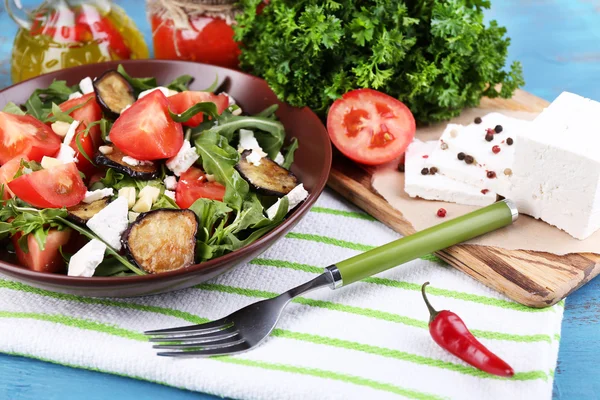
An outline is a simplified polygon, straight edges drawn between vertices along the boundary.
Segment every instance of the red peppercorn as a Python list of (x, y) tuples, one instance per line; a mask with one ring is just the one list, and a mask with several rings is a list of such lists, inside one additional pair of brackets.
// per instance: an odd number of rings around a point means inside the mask
[(492, 128), (488, 128), (487, 130), (486, 128), (486, 133), (491, 135), (495, 134), (495, 130)]
[(430, 156), (426, 155), (423, 155), (422, 158), (424, 159), (426, 159)]
[(480, 191), (482, 192), (481, 193), (485, 195), (486, 194), (490, 191), (488, 189), (484, 189)]
[(496, 145), (492, 147), (492, 151), (494, 154), (498, 154), (501, 150), (500, 146)]
[(487, 171), (487, 178), (492, 179), (496, 178), (496, 173), (493, 171)]
[(445, 217), (447, 212), (444, 208), (440, 208), (437, 212), (437, 216), (441, 218), (444, 218)]

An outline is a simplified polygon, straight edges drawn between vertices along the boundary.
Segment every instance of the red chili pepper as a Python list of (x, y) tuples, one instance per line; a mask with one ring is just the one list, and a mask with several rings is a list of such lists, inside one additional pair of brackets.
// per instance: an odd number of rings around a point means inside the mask
[(425, 288), (430, 282), (426, 282), (422, 287), (422, 294), (425, 302), (430, 313), (429, 330), (432, 337), (438, 345), (459, 358), (478, 369), (494, 375), (505, 377), (512, 377), (515, 371), (505, 362), (488, 349), (473, 336), (459, 316), (449, 310), (436, 311), (429, 302), (425, 292)]

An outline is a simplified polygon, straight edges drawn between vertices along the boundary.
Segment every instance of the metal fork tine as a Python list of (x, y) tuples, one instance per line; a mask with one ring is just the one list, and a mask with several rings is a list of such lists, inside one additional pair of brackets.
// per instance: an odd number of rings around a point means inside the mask
[(239, 333), (237, 329), (233, 326), (225, 329), (212, 332), (195, 335), (180, 336), (158, 337), (153, 337), (148, 340), (151, 342), (191, 342), (202, 343), (225, 339), (230, 338), (235, 336)]
[(193, 351), (169, 352), (160, 352), (156, 354), (160, 356), (181, 358), (188, 357), (208, 357), (215, 356), (232, 354), (242, 352), (247, 350), (252, 347), (247, 342), (243, 342), (238, 344), (230, 346), (212, 349), (199, 350)]
[(190, 343), (167, 345), (154, 345), (153, 348), (158, 349), (176, 349), (182, 350), (191, 349), (195, 348), (205, 350), (222, 348), (239, 344), (246, 341), (243, 339), (227, 338), (227, 339), (211, 342), (209, 344), (199, 343)]
[(186, 326), (174, 328), (148, 331), (144, 332), (145, 335), (153, 336), (154, 335), (168, 335), (184, 333), (191, 334), (209, 333), (224, 329), (232, 325), (232, 323), (227, 318), (223, 318), (218, 320), (197, 325)]

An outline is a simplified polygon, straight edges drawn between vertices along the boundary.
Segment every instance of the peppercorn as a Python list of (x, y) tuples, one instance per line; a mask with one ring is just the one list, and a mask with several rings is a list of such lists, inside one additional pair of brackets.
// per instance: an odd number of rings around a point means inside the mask
[(512, 174), (512, 170), (510, 168), (506, 168), (504, 171), (504, 175), (509, 176), (513, 175)]
[(506, 142), (508, 146), (513, 145), (514, 142), (512, 138), (511, 139), (510, 137), (506, 139)]
[(429, 174), (429, 170), (428, 168), (424, 168), (421, 170), (421, 174), (423, 175), (427, 175)]
[(444, 218), (445, 217), (447, 212), (446, 211), (444, 208), (440, 208), (437, 212), (437, 216), (441, 218)]
[(448, 144), (444, 142), (442, 142), (440, 146), (441, 149), (443, 150), (447, 150), (448, 148)]
[(500, 125), (496, 125), (494, 129), (495, 132), (497, 133), (501, 133), (503, 131), (503, 127)]
[(398, 165), (398, 171), (401, 172), (405, 172), (405, 165), (406, 164), (402, 163)]
[(489, 134), (493, 135), (495, 133), (494, 129), (490, 128), (488, 128), (487, 130), (486, 128), (486, 133)]
[(438, 168), (434, 167), (430, 167), (429, 169), (429, 173), (430, 175), (434, 175), (438, 172)]
[(479, 117), (476, 117), (474, 120), (475, 124), (480, 124), (482, 121), (483, 120)]
[(464, 159), (464, 161), (468, 164), (472, 164), (474, 162), (474, 158), (472, 156), (468, 155), (466, 155)]
[(461, 161), (465, 159), (466, 156), (464, 152), (459, 152), (457, 155), (458, 160), (462, 160)]
[(487, 178), (492, 179), (496, 178), (496, 173), (493, 171), (487, 171)]
[(490, 142), (494, 139), (494, 135), (492, 134), (487, 133), (485, 137), (485, 140), (489, 142)]
[(488, 193), (490, 191), (488, 189), (484, 189), (480, 191), (482, 192), (481, 193), (484, 195)]
[(492, 151), (494, 154), (498, 154), (501, 150), (500, 146), (496, 145), (492, 147)]

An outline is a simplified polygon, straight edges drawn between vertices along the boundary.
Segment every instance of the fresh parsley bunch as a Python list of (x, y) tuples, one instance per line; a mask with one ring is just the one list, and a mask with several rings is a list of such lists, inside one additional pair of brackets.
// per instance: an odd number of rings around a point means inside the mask
[(350, 90), (363, 87), (376, 89), (398, 98), (410, 108), (417, 120), (423, 123), (445, 120), (458, 115), (463, 108), (478, 105), (482, 96), (508, 98), (520, 86), (524, 84), (520, 62), (513, 63), (508, 70), (504, 69), (510, 40), (505, 37), (506, 29), (491, 21), (487, 27), (483, 22), (483, 10), (490, 7), (490, 1), (483, 0), (272, 0), (259, 16), (255, 10), (262, 0), (239, 0), (245, 11), (237, 18), (236, 39), (243, 42), (241, 61), (244, 68), (265, 78), (278, 96), (283, 100), (295, 106), (308, 106), (323, 115), (333, 101)]

